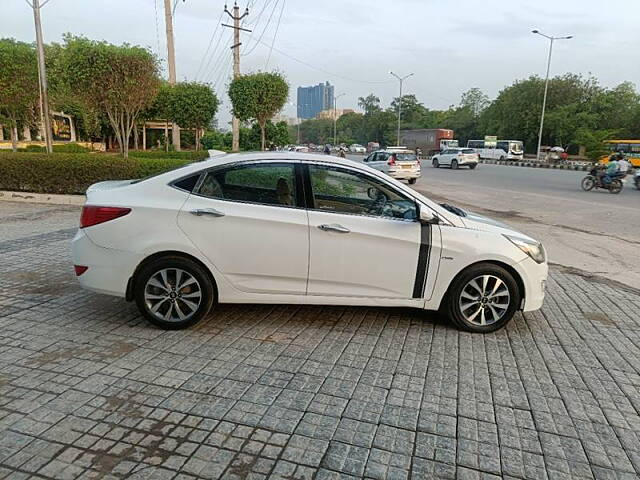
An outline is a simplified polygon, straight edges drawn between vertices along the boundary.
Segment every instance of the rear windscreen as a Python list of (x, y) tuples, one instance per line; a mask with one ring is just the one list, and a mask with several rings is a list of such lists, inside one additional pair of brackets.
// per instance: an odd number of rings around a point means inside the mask
[(405, 153), (395, 153), (396, 161), (416, 161), (417, 158), (415, 154)]
[(464, 154), (471, 154), (476, 152), (472, 149), (463, 149), (462, 152)]

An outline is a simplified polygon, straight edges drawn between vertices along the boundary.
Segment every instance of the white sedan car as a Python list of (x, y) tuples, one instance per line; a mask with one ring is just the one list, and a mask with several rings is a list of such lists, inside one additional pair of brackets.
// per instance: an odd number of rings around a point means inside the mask
[(518, 310), (536, 310), (542, 306), (547, 274), (545, 251), (540, 243), (506, 226), (433, 201), (388, 176), (365, 165), (337, 157), (288, 151), (221, 155), (143, 180), (102, 182), (89, 187), (78, 231), (72, 243), (72, 256), (79, 282), (89, 290), (134, 300), (144, 316), (157, 326), (172, 329), (187, 327), (202, 319), (217, 302), (415, 307), (446, 312), (455, 324), (470, 331), (489, 332), (504, 326)]
[(362, 154), (366, 153), (366, 149), (364, 146), (357, 144), (352, 144), (351, 146), (350, 144), (349, 151), (352, 153)]
[(419, 159), (413, 150), (396, 147), (384, 150), (379, 150), (372, 153), (363, 159), (363, 162), (370, 167), (383, 172), (395, 179), (400, 180), (407, 180), (409, 184), (414, 184), (421, 175), (421, 168)]
[(480, 156), (473, 149), (467, 148), (456, 148), (445, 150), (437, 154), (432, 157), (432, 164), (434, 168), (438, 168), (443, 165), (448, 166), (452, 169), (457, 169), (462, 166), (466, 166), (471, 169), (475, 169), (479, 162)]

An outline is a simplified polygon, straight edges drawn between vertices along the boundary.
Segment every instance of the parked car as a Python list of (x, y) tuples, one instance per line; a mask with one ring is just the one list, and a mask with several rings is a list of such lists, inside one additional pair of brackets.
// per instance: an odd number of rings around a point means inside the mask
[(446, 205), (442, 206), (392, 178), (361, 163), (324, 155), (288, 151), (221, 155), (142, 180), (99, 182), (88, 189), (79, 229), (72, 242), (72, 258), (79, 283), (87, 289), (135, 301), (143, 316), (159, 327), (173, 329), (188, 327), (202, 319), (218, 303), (268, 303), (412, 307), (446, 312), (457, 326), (474, 332), (489, 332), (504, 326), (518, 310), (537, 310), (543, 303), (547, 270), (545, 251), (539, 242), (502, 224)]
[(357, 144), (352, 144), (351, 146), (350, 144), (349, 151), (352, 153), (362, 154), (366, 153), (366, 149), (364, 146)]
[(421, 171), (420, 162), (414, 151), (401, 147), (391, 147), (391, 148), (374, 152), (363, 159), (364, 163), (372, 168), (381, 171), (398, 180), (407, 180), (409, 184), (414, 184), (421, 175)]
[(480, 156), (473, 149), (467, 148), (457, 148), (453, 149), (448, 149), (432, 157), (432, 163), (433, 167), (437, 168), (444, 165), (448, 166), (452, 169), (457, 169), (462, 166), (466, 166), (471, 169), (475, 169), (479, 162)]

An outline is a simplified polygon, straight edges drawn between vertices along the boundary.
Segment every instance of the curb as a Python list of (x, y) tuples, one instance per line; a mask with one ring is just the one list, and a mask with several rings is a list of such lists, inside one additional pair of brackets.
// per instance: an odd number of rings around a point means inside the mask
[(494, 160), (485, 160), (481, 159), (479, 163), (486, 164), (491, 164), (507, 166), (513, 166), (533, 168), (542, 168), (563, 170), (578, 171), (589, 171), (593, 166), (589, 164), (568, 164), (552, 165), (540, 163), (530, 162), (513, 162)]
[(86, 195), (74, 195), (50, 194), (26, 192), (4, 191), (0, 191), (0, 201), (6, 201), (32, 203), (66, 205), (84, 205), (86, 199)]

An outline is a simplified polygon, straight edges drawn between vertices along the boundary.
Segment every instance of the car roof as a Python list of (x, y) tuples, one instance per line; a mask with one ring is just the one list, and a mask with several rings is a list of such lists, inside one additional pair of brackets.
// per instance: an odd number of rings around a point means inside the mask
[(196, 163), (200, 168), (234, 163), (247, 161), (272, 160), (293, 160), (316, 161), (327, 163), (333, 163), (337, 165), (346, 165), (359, 168), (363, 167), (363, 163), (335, 156), (317, 153), (312, 153), (289, 151), (267, 151), (263, 152), (258, 151), (254, 152), (231, 153), (224, 155), (217, 155)]

